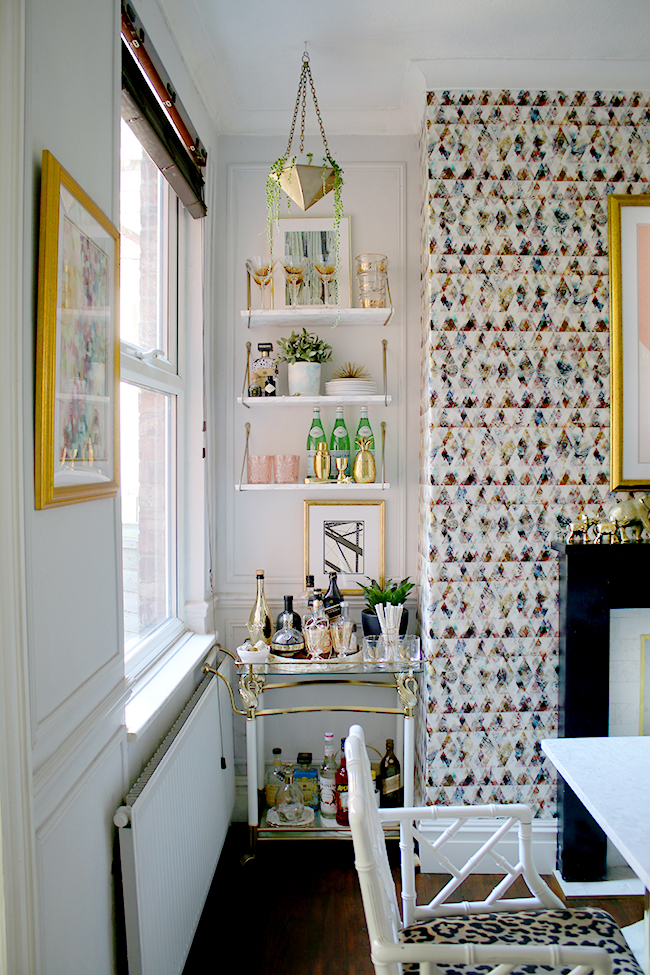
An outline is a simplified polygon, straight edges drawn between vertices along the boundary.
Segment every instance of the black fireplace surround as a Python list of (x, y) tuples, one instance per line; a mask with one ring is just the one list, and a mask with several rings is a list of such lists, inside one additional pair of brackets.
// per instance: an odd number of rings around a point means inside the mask
[[(609, 685), (609, 646), (610, 608), (650, 608), (650, 545), (641, 543), (617, 544), (568, 544), (556, 542), (552, 546), (559, 554), (559, 600), (560, 622), (559, 667), (559, 737), (604, 737), (608, 735)], [(606, 836), (562, 778), (558, 776), (558, 813), (559, 821), (557, 866), (565, 881), (591, 881), (604, 879), (606, 869)]]

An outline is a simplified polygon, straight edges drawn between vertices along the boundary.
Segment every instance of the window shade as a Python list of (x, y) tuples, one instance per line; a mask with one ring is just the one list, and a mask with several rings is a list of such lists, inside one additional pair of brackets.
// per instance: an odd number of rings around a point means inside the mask
[(192, 216), (198, 218), (205, 216), (207, 210), (204, 200), (204, 181), (200, 168), (194, 161), (164, 111), (139, 65), (132, 55), (123, 37), (122, 50), (122, 87), (121, 110), (122, 117), (132, 130)]

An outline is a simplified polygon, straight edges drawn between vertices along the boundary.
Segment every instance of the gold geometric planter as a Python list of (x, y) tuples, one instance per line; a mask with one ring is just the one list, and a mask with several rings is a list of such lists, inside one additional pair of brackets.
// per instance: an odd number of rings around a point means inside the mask
[[(335, 180), (333, 169), (329, 167), (295, 164), (283, 169), (278, 180), (282, 189), (304, 212), (333, 188)], [(271, 173), (272, 178), (278, 179), (275, 173)]]

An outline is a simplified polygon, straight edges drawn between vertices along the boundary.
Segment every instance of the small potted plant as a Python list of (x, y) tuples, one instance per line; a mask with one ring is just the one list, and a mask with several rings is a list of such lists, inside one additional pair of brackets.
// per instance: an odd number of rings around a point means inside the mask
[[(362, 612), (362, 624), (364, 635), (368, 636), (381, 634), (381, 629), (375, 606), (379, 604), (403, 605), (409, 592), (414, 588), (415, 584), (410, 582), (408, 576), (399, 583), (389, 580), (382, 586), (375, 579), (370, 579), (370, 585), (366, 586), (359, 584), (365, 596), (366, 604)], [(405, 635), (408, 624), (408, 610), (404, 606), (400, 623), (400, 635)]]
[(322, 363), (331, 360), (332, 347), (304, 328), (300, 333), (293, 331), (288, 339), (278, 339), (278, 345), (280, 353), (277, 359), (288, 362), (288, 373), (289, 395), (319, 395)]

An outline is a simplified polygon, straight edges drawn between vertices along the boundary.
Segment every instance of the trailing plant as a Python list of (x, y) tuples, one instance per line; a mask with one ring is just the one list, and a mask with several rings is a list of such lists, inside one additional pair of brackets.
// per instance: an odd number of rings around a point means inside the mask
[[(295, 162), (295, 155), (290, 161), (285, 155), (274, 161), (269, 171), (266, 182), (267, 218), (267, 238), (271, 262), (273, 258), (273, 246), (274, 228), (279, 219), (281, 195), (280, 177), (285, 167), (291, 168)], [(287, 195), (287, 207), (290, 211), (290, 199)]]
[(332, 347), (315, 335), (310, 333), (304, 327), (300, 333), (293, 331), (288, 339), (281, 338), (277, 341), (280, 352), (278, 359), (290, 363), (301, 361), (320, 363), (331, 360)]
[(359, 584), (365, 596), (366, 601), (365, 612), (376, 614), (376, 604), (382, 604), (399, 605), (404, 603), (409, 592), (414, 588), (415, 584), (410, 582), (408, 576), (399, 583), (393, 582), (390, 578), (382, 587), (375, 579), (370, 579), (370, 585), (366, 586)]

